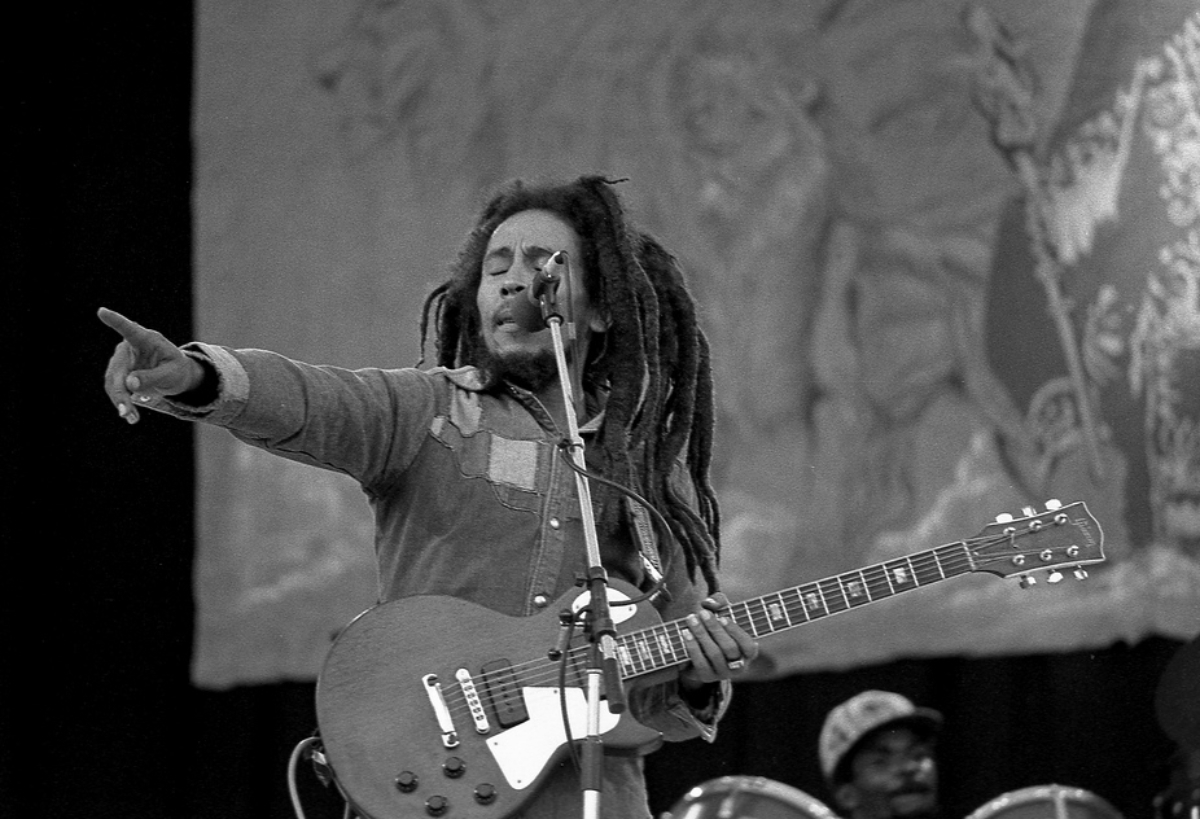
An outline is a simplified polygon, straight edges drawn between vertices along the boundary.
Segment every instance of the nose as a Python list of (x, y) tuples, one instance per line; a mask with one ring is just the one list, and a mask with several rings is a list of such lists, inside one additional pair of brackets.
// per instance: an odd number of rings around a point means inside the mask
[(923, 779), (933, 770), (934, 763), (931, 757), (926, 756), (924, 757), (910, 757), (906, 760), (905, 769), (914, 776)]
[(508, 277), (501, 285), (500, 292), (503, 297), (512, 297), (518, 295), (526, 289), (527, 284), (515, 277)]

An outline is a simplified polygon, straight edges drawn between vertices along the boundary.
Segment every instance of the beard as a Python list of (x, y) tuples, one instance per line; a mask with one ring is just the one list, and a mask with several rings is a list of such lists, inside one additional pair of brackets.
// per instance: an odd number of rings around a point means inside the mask
[(476, 353), (476, 365), (482, 374), (485, 389), (490, 390), (507, 381), (531, 392), (539, 393), (558, 382), (557, 366), (554, 354), (547, 350), (495, 354), (481, 343)]

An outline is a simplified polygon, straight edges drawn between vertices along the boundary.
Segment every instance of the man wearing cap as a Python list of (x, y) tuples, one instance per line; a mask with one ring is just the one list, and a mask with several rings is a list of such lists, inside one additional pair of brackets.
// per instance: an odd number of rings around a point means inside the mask
[(941, 714), (931, 709), (918, 707), (906, 697), (892, 692), (867, 690), (840, 704), (830, 712), (822, 728), (819, 741), (819, 757), (822, 770), (837, 807), (849, 819), (931, 819), (939, 814), (937, 770), (934, 747), (942, 722)]

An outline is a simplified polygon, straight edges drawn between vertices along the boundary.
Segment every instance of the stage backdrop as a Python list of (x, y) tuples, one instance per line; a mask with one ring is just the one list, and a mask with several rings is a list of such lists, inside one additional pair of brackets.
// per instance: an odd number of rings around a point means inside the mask
[[(676, 251), (688, 269), (715, 356), (720, 443), (713, 476), (724, 507), (724, 584), (734, 600), (757, 596), (974, 536), (997, 515), (1056, 499), (1085, 502), (1105, 530), (1108, 560), (1086, 580), (1021, 588), (1011, 581), (973, 573), (765, 639), (761, 677), (931, 655), (1027, 653), (1097, 647), (1154, 634), (1191, 638), (1200, 628), (1200, 301), (1200, 65), (1200, 16), (1188, 0), (1137, 2), (1010, 0), (968, 5), (938, 0), (812, 3), (706, 0), (579, 4), (356, 0), (257, 4), (199, 0), (195, 123), (197, 319), (201, 339), (345, 366), (415, 365), (420, 302), (445, 273), (487, 192), (514, 176), (616, 175), (636, 219)], [(208, 688), (315, 676), (334, 632), (375, 600), (370, 516), (358, 487), (346, 478), (276, 459), (201, 427), (195, 681)]]

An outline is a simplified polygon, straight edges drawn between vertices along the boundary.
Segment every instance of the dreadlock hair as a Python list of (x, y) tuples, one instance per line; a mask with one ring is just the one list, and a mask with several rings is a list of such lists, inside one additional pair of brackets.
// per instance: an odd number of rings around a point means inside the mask
[[(584, 283), (591, 300), (607, 315), (611, 325), (597, 338), (585, 367), (585, 381), (608, 388), (604, 419), (594, 450), (604, 476), (630, 487), (662, 513), (683, 550), (690, 578), (699, 569), (712, 592), (719, 588), (715, 572), (719, 558), (719, 508), (709, 480), (714, 419), (713, 386), (709, 348), (677, 260), (653, 237), (629, 225), (612, 180), (599, 176), (585, 176), (565, 184), (510, 183), (486, 204), (477, 225), (470, 233), (448, 279), (431, 292), (424, 303), (420, 328), (422, 351), (433, 328), (437, 365), (453, 368), (476, 363), (483, 343), (476, 300), (487, 243), (499, 224), (516, 213), (533, 209), (552, 212), (572, 227), (580, 237)], [(610, 532), (626, 521), (619, 495), (602, 486), (596, 492), (601, 530)], [(672, 471), (681, 459), (691, 480), (696, 503), (694, 509), (671, 482)], [(666, 535), (660, 532), (660, 553)]]

